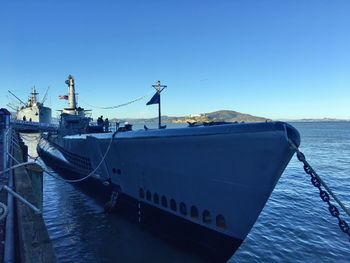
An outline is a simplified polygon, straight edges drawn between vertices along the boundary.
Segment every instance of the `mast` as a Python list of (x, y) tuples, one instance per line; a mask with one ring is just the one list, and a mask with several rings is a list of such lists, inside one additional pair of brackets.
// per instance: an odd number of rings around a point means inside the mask
[(69, 75), (67, 80), (65, 82), (68, 86), (68, 108), (71, 109), (76, 109), (76, 100), (75, 93), (74, 80), (73, 76)]
[(35, 105), (37, 102), (37, 97), (38, 93), (36, 91), (35, 86), (33, 86), (31, 95), (32, 95), (30, 100), (32, 105)]
[(160, 94), (163, 90), (163, 89), (167, 87), (166, 85), (161, 85), (160, 81), (158, 80), (156, 84), (151, 86), (154, 87), (156, 89), (158, 96), (158, 101), (159, 99), (158, 106), (158, 128), (160, 129), (162, 128), (161, 123), (161, 103)]

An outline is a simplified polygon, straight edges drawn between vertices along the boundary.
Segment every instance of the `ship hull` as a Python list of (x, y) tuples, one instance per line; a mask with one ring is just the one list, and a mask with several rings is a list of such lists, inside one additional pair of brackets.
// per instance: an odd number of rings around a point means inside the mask
[(197, 255), (208, 262), (225, 262), (230, 259), (233, 254), (239, 247), (243, 241), (243, 240), (212, 230), (163, 210), (150, 204), (139, 200), (125, 194), (121, 194), (118, 198), (116, 208), (116, 212), (127, 217), (132, 221), (137, 223), (152, 231), (155, 234), (166, 240), (170, 243), (184, 250)]
[[(196, 255), (206, 262), (227, 262), (239, 247), (243, 240), (227, 235), (218, 232), (189, 221), (144, 202), (125, 193), (119, 193), (116, 204), (113, 210), (113, 212), (124, 217), (130, 221), (135, 223), (145, 228), (161, 238), (165, 241), (183, 250)], [(78, 178), (82, 178), (83, 174), (78, 174), (74, 166), (69, 166), (61, 159), (51, 155), (39, 148), (38, 153), (45, 163), (62, 175), (64, 179), (73, 180)], [(100, 180), (91, 176), (85, 181), (81, 182), (90, 192), (92, 186), (100, 186), (92, 191), (99, 192), (99, 197), (108, 202), (113, 191), (116, 185), (104, 186)]]
[(25, 119), (27, 121), (45, 123), (50, 124), (52, 120), (51, 116), (52, 112), (50, 108), (42, 106), (34, 106), (30, 107), (24, 107), (18, 110), (17, 112), (16, 119), (19, 120), (23, 120)]
[(117, 209), (139, 223), (146, 226), (160, 234), (169, 237), (176, 242), (212, 261), (223, 262), (229, 259), (247, 235), (255, 222), (287, 164), (294, 153), (288, 142), (289, 138), (299, 146), (299, 133), (286, 123), (272, 123), (220, 125), (221, 126), (182, 129), (128, 132), (117, 134), (114, 139), (110, 134), (67, 136), (61, 139), (49, 139), (45, 142), (52, 148), (63, 153), (61, 158), (39, 145), (39, 153), (44, 159), (62, 162), (62, 166), (75, 171), (77, 178), (82, 177), (88, 171), (97, 167), (109, 147), (105, 158), (92, 177), (95, 180), (111, 182), (110, 191), (118, 192)]

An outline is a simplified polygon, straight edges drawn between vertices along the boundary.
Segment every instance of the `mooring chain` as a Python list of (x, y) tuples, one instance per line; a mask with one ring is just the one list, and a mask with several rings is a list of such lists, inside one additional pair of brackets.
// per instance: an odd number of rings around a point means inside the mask
[[(350, 217), (350, 212), (345, 206), (330, 189), (327, 185), (318, 175), (308, 162), (307, 162), (304, 154), (298, 149), (294, 143), (290, 141), (291, 146), (296, 150), (298, 160), (303, 163), (304, 172), (311, 176), (311, 182), (317, 189), (318, 187), (320, 197), (324, 202), (328, 204), (328, 209), (331, 215), (338, 219), (338, 224), (341, 230), (348, 235), (350, 242), (350, 229), (348, 225), (345, 220), (341, 219), (339, 211), (337, 207), (330, 202), (330, 194), (335, 201), (336, 201), (346, 214)], [(325, 190), (322, 189), (322, 185), (323, 186)]]

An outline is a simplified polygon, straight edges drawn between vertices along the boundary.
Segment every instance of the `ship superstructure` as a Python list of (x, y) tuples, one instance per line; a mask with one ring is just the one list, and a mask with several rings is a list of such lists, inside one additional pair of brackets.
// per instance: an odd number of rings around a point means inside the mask
[(44, 102), (46, 98), (47, 94), (47, 91), (41, 102), (40, 101), (39, 102), (37, 97), (39, 93), (36, 90), (35, 86), (34, 86), (30, 95), (28, 99), (27, 103), (25, 103), (17, 97), (12, 93), (13, 92), (8, 91), (13, 95), (19, 100), (20, 104), (21, 105), (17, 108), (16, 117), (17, 120), (45, 123), (50, 124), (52, 120), (51, 116), (52, 112), (50, 108), (44, 106)]
[(68, 95), (66, 95), (68, 100), (68, 107), (63, 109), (61, 115), (60, 114), (59, 131), (60, 135), (62, 136), (71, 134), (86, 133), (91, 119), (90, 117), (86, 116), (85, 111), (83, 108), (77, 106), (74, 78), (70, 74), (65, 82), (68, 86)]

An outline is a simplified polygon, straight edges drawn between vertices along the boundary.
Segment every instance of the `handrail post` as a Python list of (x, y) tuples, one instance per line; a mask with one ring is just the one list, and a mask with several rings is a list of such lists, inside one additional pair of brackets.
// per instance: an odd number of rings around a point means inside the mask
[[(6, 218), (5, 241), (4, 254), (4, 258), (3, 263), (10, 263), (15, 262), (14, 241), (14, 201), (12, 195), (8, 194), (7, 196), (7, 200), (8, 214)], [(8, 136), (10, 129), (8, 129), (4, 135), (4, 153), (3, 151), (4, 157), (4, 176), (10, 163), (9, 161), (8, 154), (11, 150), (10, 145), (10, 139)], [(13, 187), (13, 172), (11, 169), (8, 173), (8, 183), (9, 187)], [(12, 139), (12, 134), (10, 134), (10, 135)]]

